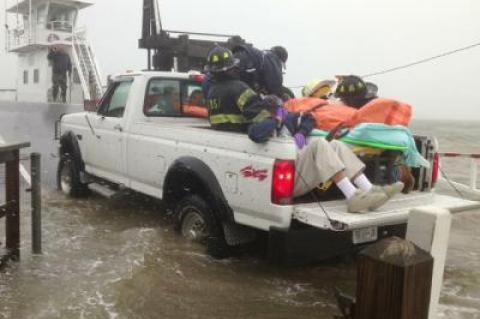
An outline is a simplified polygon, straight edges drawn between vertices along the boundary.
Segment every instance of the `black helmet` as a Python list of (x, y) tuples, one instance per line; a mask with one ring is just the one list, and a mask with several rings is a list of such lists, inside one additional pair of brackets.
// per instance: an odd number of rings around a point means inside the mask
[(364, 98), (367, 93), (367, 85), (360, 77), (353, 75), (342, 77), (334, 95), (340, 98)]
[(275, 46), (271, 48), (271, 51), (284, 63), (286, 63), (288, 59), (288, 51), (282, 46)]
[(206, 71), (213, 73), (217, 73), (224, 72), (231, 69), (237, 65), (239, 61), (234, 56), (232, 52), (228, 49), (217, 45), (210, 51), (207, 58)]

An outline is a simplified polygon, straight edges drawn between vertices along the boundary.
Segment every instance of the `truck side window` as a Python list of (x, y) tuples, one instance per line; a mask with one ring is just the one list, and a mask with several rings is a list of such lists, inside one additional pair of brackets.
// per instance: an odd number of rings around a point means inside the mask
[(182, 111), (185, 117), (195, 117), (208, 118), (208, 110), (206, 106), (206, 102), (202, 88), (201, 83), (197, 82), (185, 82), (183, 91), (182, 92)]
[(133, 81), (120, 81), (122, 82), (115, 83), (113, 88), (104, 100), (98, 112), (100, 114), (107, 117), (123, 117), (129, 94)]
[(178, 80), (152, 79), (149, 83), (146, 93), (143, 110), (145, 115), (149, 117), (170, 117), (181, 116), (180, 99), (180, 83)]

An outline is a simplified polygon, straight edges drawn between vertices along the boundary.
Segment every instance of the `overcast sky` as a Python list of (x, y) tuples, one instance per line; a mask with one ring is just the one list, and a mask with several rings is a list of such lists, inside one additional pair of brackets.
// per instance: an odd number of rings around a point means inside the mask
[[(167, 29), (234, 34), (238, 34), (261, 49), (281, 44), (289, 50), (290, 56), (287, 67), (286, 86), (302, 85), (314, 78), (326, 79), (338, 74), (357, 74), (361, 75), (407, 63), (461, 47), (480, 42), (480, 0), (321, 0), (243, 0), (239, 1), (201, 0), (159, 0), (163, 26)], [(415, 118), (440, 118), (480, 120), (480, 90), (478, 86), (480, 73), (480, 47), (426, 64), (369, 79), (378, 84), (380, 96), (397, 98), (413, 105)], [(141, 29), (142, 0), (97, 0), (94, 6), (83, 11), (80, 22), (88, 27), (90, 39), (104, 74), (116, 73), (129, 69), (141, 69), (146, 67), (146, 53), (137, 47)]]

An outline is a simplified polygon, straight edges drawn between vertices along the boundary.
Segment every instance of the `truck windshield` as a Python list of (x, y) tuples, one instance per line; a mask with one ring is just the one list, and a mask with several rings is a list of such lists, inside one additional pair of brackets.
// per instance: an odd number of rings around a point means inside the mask
[(116, 83), (114, 85), (110, 92), (104, 100), (98, 112), (100, 114), (109, 117), (122, 117), (126, 106), (129, 95), (130, 89), (132, 85), (133, 81), (129, 80)]

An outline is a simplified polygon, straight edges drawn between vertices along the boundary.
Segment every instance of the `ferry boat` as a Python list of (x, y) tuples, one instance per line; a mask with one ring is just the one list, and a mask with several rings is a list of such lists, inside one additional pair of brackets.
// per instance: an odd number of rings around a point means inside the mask
[(0, 55), (0, 65), (3, 70), (10, 70), (10, 73), (4, 73), (0, 82), (0, 100), (10, 100), (22, 102), (50, 103), (54, 102), (52, 91), (52, 64), (47, 58), (49, 52), (54, 48), (64, 51), (70, 58), (73, 70), (67, 80), (67, 87), (66, 104), (82, 104), (86, 101), (94, 101), (100, 98), (103, 93), (103, 80), (98, 63), (87, 37), (86, 29), (77, 25), (78, 15), (81, 10), (93, 5), (91, 1), (79, 0), (6, 0), (4, 20), (5, 26), (4, 32), (5, 44), (5, 52)]

